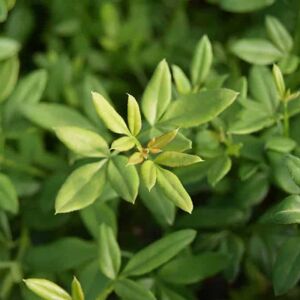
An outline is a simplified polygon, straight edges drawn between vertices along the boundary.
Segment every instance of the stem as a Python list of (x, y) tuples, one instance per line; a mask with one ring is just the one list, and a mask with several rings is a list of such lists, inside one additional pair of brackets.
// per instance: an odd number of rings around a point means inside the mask
[(286, 101), (283, 102), (284, 106), (284, 135), (287, 137), (289, 137), (289, 119), (288, 106), (288, 102)]

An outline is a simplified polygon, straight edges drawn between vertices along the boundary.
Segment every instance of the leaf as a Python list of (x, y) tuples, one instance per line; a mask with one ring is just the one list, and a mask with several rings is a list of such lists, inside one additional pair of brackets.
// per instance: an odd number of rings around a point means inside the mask
[(211, 43), (206, 35), (204, 35), (198, 43), (196, 47), (195, 53), (192, 61), (191, 68), (191, 74), (192, 82), (194, 86), (200, 86), (205, 80), (210, 70), (212, 64), (213, 56)]
[(19, 82), (9, 101), (7, 103), (5, 109), (5, 116), (8, 121), (12, 119), (21, 109), (27, 105), (37, 104), (40, 100), (42, 96), (46, 86), (47, 80), (47, 75), (46, 71), (41, 69), (33, 72), (28, 75)]
[(40, 104), (27, 105), (24, 107), (22, 107), (22, 112), (26, 118), (45, 129), (51, 130), (56, 127), (71, 126), (83, 128), (88, 129), (94, 129), (94, 126), (84, 117), (75, 110), (65, 105), (60, 104), (44, 103), (38, 103)]
[(120, 134), (130, 135), (130, 133), (124, 120), (123, 119), (115, 110), (110, 104), (101, 94), (93, 92), (92, 95), (94, 103), (94, 105), (99, 116), (106, 126), (107, 128), (113, 132)]
[(265, 149), (267, 149), (284, 153), (288, 153), (292, 151), (297, 145), (297, 144), (293, 139), (286, 137), (278, 136), (274, 136), (269, 138), (268, 138), (265, 144)]
[(2, 22), (6, 20), (7, 16), (7, 10), (8, 12), (7, 6), (5, 0), (0, 0), (0, 22)]
[(4, 37), (0, 37), (0, 61), (14, 56), (19, 52), (20, 48), (20, 44), (16, 41), (12, 39)]
[(152, 138), (148, 144), (147, 147), (154, 149), (161, 149), (165, 147), (174, 140), (177, 135), (179, 129), (175, 129), (175, 130), (170, 131), (157, 137)]
[(140, 111), (139, 106), (136, 100), (133, 96), (129, 95), (128, 96), (128, 122), (129, 128), (131, 132), (134, 136), (138, 135), (142, 127), (142, 124)]
[(127, 151), (131, 149), (135, 146), (135, 142), (133, 138), (125, 136), (126, 137), (122, 137), (116, 140), (115, 139), (110, 148), (116, 150), (120, 152)]
[(108, 169), (108, 178), (114, 190), (125, 200), (129, 202), (134, 203), (137, 196), (139, 184), (139, 178), (136, 170), (134, 166), (128, 165), (127, 164), (128, 161), (126, 157), (118, 155), (113, 157), (109, 160)]
[(28, 249), (26, 253), (25, 260), (26, 266), (34, 273), (62, 273), (69, 270), (73, 270), (78, 267), (96, 258), (97, 256), (97, 249), (95, 244), (75, 237), (63, 237), (65, 238), (58, 239), (53, 242), (49, 243), (45, 243), (42, 245), (36, 245)]
[(285, 52), (289, 52), (292, 50), (293, 46), (293, 40), (291, 36), (284, 26), (282, 24), (277, 18), (271, 16), (267, 16), (266, 19), (266, 26), (267, 32), (269, 37), (272, 41), (281, 51)]
[(177, 206), (183, 210), (189, 213), (191, 213), (193, 209), (193, 204), (191, 198), (182, 185), (182, 184), (176, 175), (169, 171), (159, 167), (158, 169), (157, 167), (157, 183), (160, 187), (165, 196)]
[(161, 165), (171, 167), (179, 167), (186, 166), (197, 163), (202, 161), (202, 160), (199, 156), (183, 153), (172, 151), (164, 151), (164, 152), (160, 154), (155, 158), (154, 162)]
[(173, 260), (161, 268), (159, 272), (159, 276), (168, 282), (176, 284), (189, 284), (196, 283), (214, 275), (223, 270), (224, 270), (228, 263), (228, 260), (226, 255), (219, 253), (208, 252), (196, 256), (192, 256), (180, 257)]
[(54, 283), (48, 280), (35, 278), (34, 278), (23, 280), (28, 288), (37, 295), (46, 300), (72, 300), (71, 296), (64, 290), (60, 287)]
[(19, 206), (16, 189), (15, 188), (9, 177), (5, 175), (0, 173), (0, 209), (2, 209), (11, 213), (15, 214), (18, 212)]
[(55, 207), (56, 213), (65, 213), (81, 209), (91, 204), (99, 197), (102, 192), (104, 188), (106, 177), (106, 160), (102, 160), (102, 161), (94, 163), (87, 164), (76, 169), (67, 179), (63, 185), (60, 189), (56, 198)]
[(233, 43), (230, 48), (233, 53), (238, 57), (243, 60), (249, 63), (261, 65), (267, 65), (273, 63), (283, 57), (283, 53), (279, 50), (271, 43), (267, 40), (255, 38), (249, 38), (247, 39), (241, 39)]
[(128, 162), (127, 164), (128, 166), (132, 165), (136, 165), (142, 163), (144, 161), (144, 157), (143, 153), (139, 152), (135, 152), (128, 158)]
[(112, 229), (104, 223), (100, 226), (99, 243), (99, 259), (100, 269), (104, 275), (111, 279), (116, 279), (120, 269), (121, 263), (121, 254), (120, 249), (115, 237)]
[(187, 229), (172, 233), (156, 241), (143, 249), (137, 253), (133, 256), (125, 267), (123, 274), (125, 276), (141, 275), (152, 271), (168, 261), (176, 255), (193, 241), (197, 233), (193, 230)]
[(276, 259), (273, 269), (273, 282), (275, 294), (277, 296), (284, 294), (296, 285), (300, 278), (300, 267), (299, 269), (300, 261), (300, 237), (292, 237), (282, 244)]
[(188, 95), (182, 96), (171, 104), (163, 118), (161, 122), (168, 122), (180, 127), (192, 127), (201, 125), (212, 120), (222, 112), (229, 106), (233, 103), (236, 98), (238, 94), (232, 90), (226, 89), (220, 89), (216, 90), (209, 90), (201, 92)]
[(58, 138), (71, 150), (75, 153), (85, 157), (106, 157), (109, 155), (109, 151), (108, 146), (105, 140), (98, 134), (92, 131), (84, 129), (78, 127), (66, 126), (61, 127), (55, 127), (54, 130)]
[(158, 65), (144, 92), (142, 99), (142, 110), (148, 122), (153, 125), (161, 118), (170, 103), (171, 99), (171, 76), (169, 68), (167, 62), (163, 59)]
[(12, 57), (2, 62), (0, 62), (0, 80), (1, 84), (0, 93), (0, 103), (7, 99), (7, 98), (12, 92), (16, 84), (19, 72), (19, 61), (17, 57)]
[(275, 64), (274, 64), (272, 69), (273, 73), (274, 80), (277, 88), (277, 90), (282, 100), (283, 99), (284, 99), (286, 92), (285, 84), (280, 68)]
[(183, 71), (179, 66), (175, 65), (173, 65), (172, 68), (173, 75), (177, 91), (181, 94), (187, 94), (191, 92), (191, 84), (189, 81), (189, 80)]
[(287, 167), (292, 178), (295, 183), (299, 186), (300, 186), (300, 158), (297, 157), (292, 155), (290, 155), (287, 157), (286, 164), (287, 162)]
[(261, 219), (262, 224), (263, 223), (267, 223), (286, 224), (296, 224), (300, 223), (300, 196), (296, 195), (291, 195), (283, 200), (279, 203), (274, 206), (265, 213)]
[(209, 169), (207, 174), (208, 182), (213, 186), (215, 186), (220, 180), (224, 178), (226, 174), (230, 171), (232, 163), (230, 158), (229, 157), (224, 155), (225, 156), (221, 156), (215, 159), (214, 160), (212, 165)]
[(116, 294), (122, 299), (127, 300), (142, 300), (140, 299), (147, 300), (154, 300), (156, 299), (152, 293), (147, 289), (141, 285), (134, 281), (127, 279), (120, 279), (116, 281), (115, 286), (114, 284)]
[(148, 160), (141, 165), (141, 176), (145, 185), (148, 189), (150, 191), (154, 186), (156, 182), (157, 175), (156, 172), (156, 168), (153, 162), (154, 161)]
[(84, 294), (80, 283), (76, 277), (74, 277), (72, 283), (72, 300), (85, 300)]
[(220, 6), (225, 10), (231, 12), (240, 13), (249, 12), (261, 9), (267, 6), (273, 5), (272, 4), (276, 1), (274, 0), (250, 0), (252, 1), (246, 0), (220, 0)]

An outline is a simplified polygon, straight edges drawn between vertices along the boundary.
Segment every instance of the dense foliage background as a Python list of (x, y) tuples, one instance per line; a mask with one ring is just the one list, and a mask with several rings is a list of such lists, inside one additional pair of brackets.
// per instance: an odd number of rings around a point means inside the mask
[[(0, 0), (0, 143), (0, 299), (38, 299), (21, 280), (25, 278), (43, 278), (55, 282), (69, 292), (74, 275), (79, 279), (86, 299), (168, 300), (209, 299), (298, 299), (300, 295), (300, 238), (298, 226), (300, 211), (300, 98), (298, 92), (300, 85), (300, 0), (71, 0)], [(72, 172), (94, 159), (67, 149), (54, 133), (55, 127), (70, 126), (92, 129), (104, 138), (109, 145), (117, 137), (93, 106), (91, 91), (98, 92), (111, 102), (124, 119), (127, 113), (127, 93), (133, 95), (139, 103), (147, 102), (144, 92), (157, 65), (168, 73), (167, 61), (173, 73), (172, 102), (179, 97), (183, 104), (177, 113), (171, 103), (166, 109), (167, 127), (150, 126), (149, 113), (143, 104), (143, 142), (179, 127), (180, 138), (175, 148), (200, 157), (204, 160), (187, 167), (171, 169), (180, 179), (193, 201), (194, 209), (190, 215), (174, 206), (188, 211), (184, 204), (176, 202), (165, 189), (155, 188), (150, 194), (141, 183), (135, 204), (112, 185), (113, 178), (105, 179), (104, 192), (92, 204), (72, 212), (55, 214), (55, 203), (58, 192)], [(139, 266), (133, 264), (118, 280), (114, 280), (120, 264), (115, 237), (121, 250), (122, 267), (149, 245), (164, 238), (164, 244), (138, 256)], [(132, 184), (125, 166), (117, 175)], [(70, 299), (62, 296), (44, 299)], [(161, 252), (166, 256), (152, 259)], [(78, 194), (83, 203), (85, 194)], [(73, 295), (73, 300), (82, 299)], [(142, 268), (149, 261), (150, 266)]]

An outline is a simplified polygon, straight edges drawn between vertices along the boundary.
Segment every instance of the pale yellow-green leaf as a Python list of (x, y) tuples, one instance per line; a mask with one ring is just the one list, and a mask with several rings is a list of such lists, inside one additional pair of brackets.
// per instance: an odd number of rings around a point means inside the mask
[(156, 168), (153, 162), (154, 161), (148, 160), (141, 165), (141, 176), (145, 185), (148, 189), (150, 191), (154, 186), (156, 182), (156, 178), (157, 176), (156, 172)]
[(72, 283), (72, 300), (85, 300), (84, 294), (80, 283), (76, 277), (74, 277)]
[(130, 135), (129, 129), (128, 129), (126, 124), (122, 117), (121, 117), (111, 105), (101, 94), (94, 92), (93, 91), (92, 95), (96, 111), (101, 119), (105, 124), (108, 129), (116, 133), (121, 134)]
[(131, 149), (135, 146), (135, 142), (133, 138), (125, 136), (126, 137), (122, 137), (116, 140), (112, 143), (111, 148), (112, 149), (116, 150), (120, 152), (127, 151)]
[(282, 100), (285, 96), (286, 91), (285, 87), (285, 83), (283, 78), (282, 73), (279, 67), (275, 64), (273, 66), (272, 72), (273, 70), (273, 75), (277, 90)]
[(189, 80), (181, 68), (176, 65), (173, 65), (172, 68), (173, 75), (177, 91), (181, 94), (187, 94), (191, 92), (191, 85)]
[(140, 152), (136, 152), (134, 153), (129, 157), (128, 162), (127, 164), (130, 165), (134, 165), (142, 163), (144, 160), (143, 154)]
[(171, 167), (178, 167), (187, 166), (196, 163), (201, 162), (202, 160), (199, 156), (183, 153), (172, 151), (164, 151), (154, 159), (155, 163), (166, 166)]
[(161, 149), (168, 145), (176, 136), (178, 132), (179, 129), (176, 129), (154, 138), (148, 143), (148, 147), (150, 148), (154, 148)]
[(129, 95), (128, 96), (128, 125), (131, 132), (134, 136), (138, 135), (139, 131), (140, 132), (142, 125), (141, 116), (139, 106), (136, 100), (133, 96)]

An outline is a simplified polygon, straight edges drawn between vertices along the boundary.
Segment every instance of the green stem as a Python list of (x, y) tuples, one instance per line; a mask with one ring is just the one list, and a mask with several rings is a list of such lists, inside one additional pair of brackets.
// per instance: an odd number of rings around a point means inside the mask
[(289, 119), (288, 106), (288, 102), (286, 101), (282, 102), (284, 103), (284, 135), (287, 137), (289, 137)]

